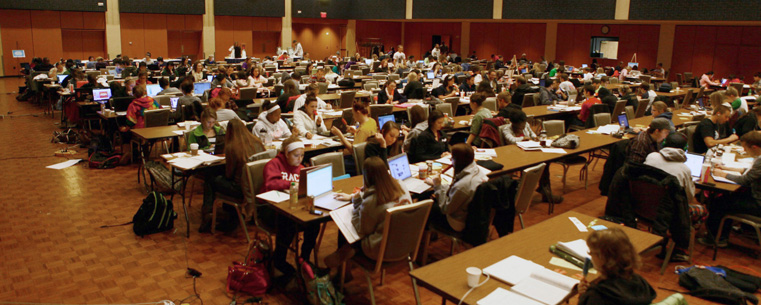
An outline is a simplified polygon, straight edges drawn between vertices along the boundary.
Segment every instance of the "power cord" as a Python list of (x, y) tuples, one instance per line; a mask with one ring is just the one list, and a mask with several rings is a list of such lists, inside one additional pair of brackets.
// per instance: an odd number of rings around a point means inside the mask
[[(186, 267), (187, 271), (186, 274), (186, 278), (191, 277), (193, 278), (193, 294), (177, 302), (177, 305), (181, 305), (187, 301), (192, 300), (196, 298), (200, 301), (201, 305), (205, 304), (204, 303), (200, 295), (197, 291), (196, 284), (196, 279), (202, 276), (201, 272), (193, 268), (189, 268), (188, 246), (186, 237), (181, 236), (182, 242), (183, 240), (184, 254), (186, 263)], [(176, 228), (174, 232), (175, 234), (179, 231)]]
[(487, 278), (482, 282), (471, 288), (465, 293), (458, 303), (458, 305), (461, 305), (464, 299), (475, 289), (483, 285), (490, 280), (490, 275), (487, 273), (485, 273)]

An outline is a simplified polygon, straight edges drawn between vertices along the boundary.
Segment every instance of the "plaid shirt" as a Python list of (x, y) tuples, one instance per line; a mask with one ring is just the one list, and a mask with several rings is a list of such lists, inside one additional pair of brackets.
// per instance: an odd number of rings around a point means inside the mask
[(632, 162), (639, 163), (644, 163), (648, 154), (650, 153), (659, 151), (660, 144), (655, 141), (650, 135), (647, 131), (643, 131), (636, 137), (630, 140), (627, 147), (627, 160)]

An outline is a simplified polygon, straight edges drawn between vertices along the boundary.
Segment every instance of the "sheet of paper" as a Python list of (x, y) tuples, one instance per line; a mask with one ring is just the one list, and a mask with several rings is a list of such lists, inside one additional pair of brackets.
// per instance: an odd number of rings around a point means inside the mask
[(539, 141), (522, 141), (521, 142), (517, 142), (516, 145), (520, 148), (524, 150), (540, 150), (542, 147)]
[(732, 184), (737, 184), (737, 183), (731, 180), (711, 174), (712, 178), (717, 182), (720, 182)]
[(45, 167), (51, 169), (56, 169), (58, 170), (70, 167), (82, 161), (82, 159), (72, 159), (66, 161), (48, 166)]
[(569, 217), (569, 221), (570, 219), (572, 222), (580, 232), (588, 232), (588, 230), (586, 226), (579, 220), (575, 217)]
[(726, 152), (722, 155), (721, 159), (722, 163), (726, 165), (726, 164), (735, 163), (736, 154), (727, 152)]
[(497, 157), (497, 154), (495, 149), (478, 149), (475, 151), (475, 155), (484, 155), (492, 157)]
[[(550, 264), (567, 269), (573, 270), (575, 271), (582, 272), (583, 270), (575, 265), (571, 263), (566, 260), (559, 257), (553, 256), (550, 260)], [(589, 273), (593, 274), (597, 274), (597, 271), (591, 268), (590, 267), (589, 272)]]
[(589, 248), (587, 245), (585, 240), (581, 239), (578, 239), (573, 241), (567, 242), (557, 242), (557, 248), (583, 261), (586, 258), (591, 258), (589, 254)]
[(352, 223), (353, 205), (347, 205), (342, 208), (337, 209), (330, 212), (330, 216), (341, 232), (350, 244), (355, 242), (360, 239), (359, 235)]
[(183, 130), (175, 130), (177, 131), (173, 131), (173, 133), (181, 136), (184, 135), (185, 131)]
[(610, 125), (599, 126), (595, 132), (597, 133), (604, 134), (611, 134), (617, 132), (619, 129), (620, 131), (620, 125), (614, 124), (608, 124)]
[(452, 164), (452, 160), (451, 157), (446, 157), (448, 158), (441, 158), (434, 161), (435, 162), (440, 163), (446, 165), (450, 165)]
[(255, 195), (259, 199), (261, 199), (269, 202), (278, 203), (279, 203), (290, 200), (290, 195), (286, 193), (279, 191), (275, 190), (271, 191)]
[(541, 151), (547, 153), (568, 154), (567, 153), (564, 149), (560, 148), (541, 148)]
[(491, 293), (477, 302), (477, 305), (498, 305), (509, 304), (532, 305), (543, 305), (542, 303), (524, 296), (505, 289), (500, 287), (499, 287)]
[(205, 162), (203, 161), (191, 158), (178, 158), (168, 161), (173, 166), (182, 169), (186, 170), (193, 169), (199, 166)]
[[(569, 288), (565, 286), (569, 284), (567, 280), (559, 277), (569, 278), (553, 271), (544, 268), (535, 271), (535, 273), (531, 276), (512, 287), (511, 291), (524, 295), (541, 302), (545, 304), (558, 304), (569, 295), (573, 285)], [(554, 275), (549, 274), (554, 272)]]

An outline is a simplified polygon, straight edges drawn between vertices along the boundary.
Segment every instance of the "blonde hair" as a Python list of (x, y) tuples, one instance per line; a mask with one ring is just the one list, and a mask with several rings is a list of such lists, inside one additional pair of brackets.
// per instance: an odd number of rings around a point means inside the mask
[(410, 72), (407, 77), (409, 82), (416, 81), (418, 81), (418, 76), (416, 72)]

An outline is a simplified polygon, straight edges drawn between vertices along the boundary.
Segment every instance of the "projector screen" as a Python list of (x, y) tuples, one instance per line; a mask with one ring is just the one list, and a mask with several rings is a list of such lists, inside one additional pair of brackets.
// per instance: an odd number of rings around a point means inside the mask
[(617, 59), (618, 45), (618, 41), (602, 41), (600, 45), (600, 49), (601, 57), (607, 59)]

